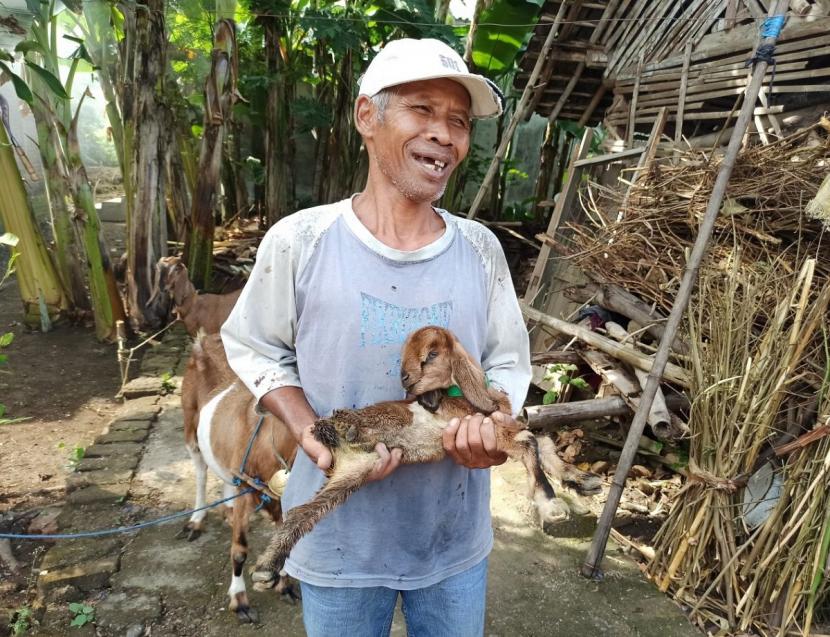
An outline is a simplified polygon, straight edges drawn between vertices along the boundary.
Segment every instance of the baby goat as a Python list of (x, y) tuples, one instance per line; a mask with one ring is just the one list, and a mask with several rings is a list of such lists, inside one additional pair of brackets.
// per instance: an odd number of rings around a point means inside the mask
[[(333, 452), (333, 464), (327, 472), (328, 481), (312, 500), (289, 511), (257, 566), (277, 572), (298, 540), (310, 531), (316, 523), (363, 485), (379, 457), (374, 450), (377, 443), (402, 450), (402, 463), (408, 464), (437, 461), (445, 456), (441, 435), (450, 420), (478, 413), (488, 415), (496, 411), (511, 413), (509, 399), (502, 393), (488, 386), (483, 371), (448, 330), (431, 326), (415, 331), (405, 342), (402, 353), (401, 379), (404, 387), (416, 399), (385, 402), (355, 410), (337, 410), (331, 417), (319, 420), (314, 425), (313, 436)], [(532, 433), (519, 427), (496, 426), (497, 447), (511, 458), (523, 463), (528, 473), (531, 495), (543, 523), (567, 518), (568, 507), (555, 494), (542, 469), (536, 440)], [(457, 385), (464, 396), (449, 396), (447, 390)]]
[[(196, 483), (195, 509), (206, 505), (207, 467), (224, 482), (224, 498), (238, 492), (234, 482), (234, 473), (240, 470), (248, 445), (258, 421), (254, 397), (235, 376), (229, 367), (219, 334), (199, 336), (196, 341), (182, 383), (182, 400), (186, 446), (195, 467)], [(243, 570), (248, 550), (247, 545), (248, 519), (260, 502), (258, 493), (251, 493), (233, 500), (231, 520), (232, 534), (231, 550), (232, 580), (229, 590), (230, 608), (242, 622), (257, 622), (257, 612), (249, 606)], [(244, 473), (267, 482), (283, 467), (280, 458), (290, 465), (296, 452), (296, 442), (287, 427), (274, 416), (266, 416), (245, 460)], [(203, 532), (206, 510), (194, 513), (178, 536), (193, 541)], [(277, 525), (281, 519), (280, 499), (271, 499), (262, 506)], [(276, 592), (292, 594), (287, 577), (280, 575), (275, 587)]]
[(225, 294), (199, 294), (189, 278), (187, 268), (178, 256), (161, 257), (157, 265), (158, 276), (153, 297), (161, 291), (170, 294), (174, 301), (176, 313), (190, 335), (195, 336), (200, 328), (209, 334), (218, 333), (222, 325), (226, 321), (242, 290), (238, 290)]

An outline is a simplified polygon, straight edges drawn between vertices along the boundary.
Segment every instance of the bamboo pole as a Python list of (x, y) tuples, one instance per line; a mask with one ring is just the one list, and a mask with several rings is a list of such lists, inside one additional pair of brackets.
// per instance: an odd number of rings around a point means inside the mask
[[(641, 353), (630, 346), (624, 345), (619, 342), (596, 333), (586, 328), (545, 314), (533, 308), (524, 301), (520, 301), (521, 310), (526, 317), (553, 329), (563, 334), (577, 338), (587, 344), (609, 355), (644, 371), (653, 372), (654, 360), (651, 356)], [(663, 371), (658, 376), (664, 376), (666, 380), (685, 387), (689, 387), (689, 379), (687, 373), (681, 367), (663, 361)]]
[(498, 148), (478, 191), (468, 213), (467, 218), (471, 220), (475, 218), (487, 192), (488, 187), (495, 177), (508, 148), (514, 132), (522, 118), (525, 110), (532, 97), (538, 77), (541, 73), (562, 21), (567, 3), (562, 1), (560, 6), (529, 79), (507, 127), (503, 134), (501, 143)]
[[(624, 399), (618, 396), (607, 398), (596, 398), (587, 400), (547, 405), (530, 406), (523, 409), (522, 417), (530, 429), (554, 431), (562, 425), (617, 416), (627, 416), (633, 413), (631, 409)], [(667, 405), (674, 410), (689, 408), (689, 402), (683, 394), (670, 394), (666, 399)]]
[[(654, 359), (654, 364), (643, 392), (640, 404), (630, 428), (612, 485), (588, 554), (581, 570), (583, 576), (593, 578), (601, 572), (599, 566), (604, 554), (612, 522), (622, 494), (626, 477), (632, 465), (638, 441), (643, 432), (647, 417), (667, 363), (671, 344), (687, 307), (700, 265), (707, 248), (744, 135), (752, 115), (768, 64), (764, 61), (758, 61), (754, 67), (751, 82), (746, 91), (744, 101), (717, 177), (674, 304), (666, 325), (666, 330)], [(790, 0), (776, 0), (769, 16), (786, 14)], [(775, 36), (762, 39), (759, 46), (775, 44), (776, 40)]]

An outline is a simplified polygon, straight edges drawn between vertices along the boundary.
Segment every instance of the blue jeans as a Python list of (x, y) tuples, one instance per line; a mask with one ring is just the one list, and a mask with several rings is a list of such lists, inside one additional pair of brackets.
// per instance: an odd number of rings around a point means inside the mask
[(488, 560), (486, 558), (474, 567), (426, 588), (400, 591), (384, 587), (350, 588), (319, 587), (301, 581), (303, 616), (308, 637), (381, 637), (389, 635), (398, 594), (402, 597), (402, 607), (409, 637), (482, 637), (484, 629), (485, 605)]

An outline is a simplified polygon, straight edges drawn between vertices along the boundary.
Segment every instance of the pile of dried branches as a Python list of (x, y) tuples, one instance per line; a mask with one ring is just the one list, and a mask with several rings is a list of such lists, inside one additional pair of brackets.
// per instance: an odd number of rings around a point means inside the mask
[[(701, 277), (698, 299), (688, 316), (691, 354), (691, 433), (688, 478), (655, 542), (656, 555), (648, 570), (663, 591), (670, 590), (693, 609), (693, 617), (703, 625), (726, 624), (730, 630), (754, 630), (783, 635), (796, 628), (807, 635), (814, 608), (827, 597), (826, 559), (830, 532), (830, 379), (827, 322), (830, 282), (816, 277), (816, 260), (807, 259), (799, 272), (770, 271), (760, 274), (742, 272), (737, 258), (724, 274), (707, 273)], [(777, 477), (776, 488), (750, 489), (749, 478), (769, 462), (768, 472)], [(753, 521), (751, 511), (759, 504), (768, 505), (768, 513)]]
[[(690, 150), (671, 163), (655, 162), (648, 174), (641, 176), (627, 195), (615, 189), (592, 185), (581, 198), (588, 222), (570, 226), (572, 233), (567, 245), (561, 244), (557, 247), (585, 271), (597, 275), (604, 281), (614, 283), (669, 312), (679, 286), (688, 251), (693, 243), (718, 170), (720, 157), (698, 150)], [(820, 124), (768, 145), (750, 147), (740, 154), (733, 173), (703, 270), (709, 269), (723, 272), (733, 255), (735, 246), (740, 246), (744, 273), (768, 267), (771, 254), (779, 259), (776, 266), (795, 273), (805, 255), (819, 256), (830, 247), (822, 223), (803, 214), (805, 206), (818, 191), (830, 165), (830, 139)], [(830, 260), (820, 258), (816, 268), (823, 277), (830, 276)]]
[[(720, 626), (725, 633), (756, 631), (766, 634), (809, 634), (816, 610), (830, 603), (830, 570), (826, 561), (830, 544), (830, 329), (827, 322), (830, 299), (830, 237), (820, 221), (804, 213), (830, 170), (830, 126), (819, 125), (769, 145), (746, 148), (739, 156), (687, 316), (685, 338), (688, 355), (677, 358), (689, 373), (690, 444), (687, 480), (655, 542), (656, 553), (647, 570), (658, 585), (692, 608), (692, 617), (704, 627)], [(556, 246), (598, 282), (617, 285), (667, 312), (671, 307), (721, 160), (702, 151), (689, 151), (671, 162), (657, 163), (625, 194), (593, 184), (582, 197), (586, 218), (582, 225), (571, 225), (572, 235)]]

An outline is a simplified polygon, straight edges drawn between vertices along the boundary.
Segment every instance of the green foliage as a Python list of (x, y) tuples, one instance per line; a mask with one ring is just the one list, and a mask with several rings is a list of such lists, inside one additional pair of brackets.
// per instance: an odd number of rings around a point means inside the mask
[(69, 609), (73, 616), (70, 626), (77, 627), (82, 627), (95, 620), (95, 611), (94, 607), (81, 603), (69, 603)]
[(176, 384), (172, 380), (172, 373), (168, 371), (161, 374), (161, 383), (162, 390), (166, 393), (170, 393), (176, 389)]
[(27, 606), (22, 606), (15, 610), (8, 625), (11, 635), (16, 636), (25, 634), (31, 628), (32, 610)]
[(576, 366), (572, 364), (558, 364), (547, 364), (545, 373), (543, 377), (543, 382), (553, 382), (553, 386), (546, 392), (543, 398), (543, 404), (546, 405), (552, 404), (557, 402), (563, 391), (569, 385), (579, 390), (589, 390), (589, 385), (583, 378), (573, 375), (577, 370)]
[(476, 67), (489, 75), (500, 76), (512, 71), (519, 52), (524, 49), (533, 32), (532, 25), (536, 24), (543, 0), (495, 0), (492, 5), (483, 11), (480, 17), (480, 24), (474, 38), (472, 59)]
[(0, 71), (10, 78), (18, 98), (28, 104), (32, 105), (34, 98), (31, 90), (23, 79), (12, 71), (10, 67), (2, 60), (11, 61), (14, 59), (7, 54), (0, 57)]
[[(586, 128), (571, 120), (556, 120), (556, 126), (567, 134), (577, 139), (581, 139), (584, 134)], [(594, 128), (594, 132), (589, 152), (589, 156), (602, 153), (602, 144), (607, 136), (607, 132), (601, 125)]]
[(70, 98), (59, 78), (49, 71), (39, 65), (27, 60), (26, 65), (44, 84), (55, 97), (64, 100), (69, 100)]
[[(78, 445), (76, 445), (69, 451), (68, 458), (68, 463), (70, 468), (74, 468), (80, 460), (84, 459), (85, 453), (85, 448)], [(66, 448), (66, 444), (62, 441), (58, 443), (57, 448), (61, 450)]]
[[(10, 247), (11, 251), (4, 274), (0, 280), (0, 287), (14, 273), (15, 263), (20, 253), (15, 249), (19, 241), (18, 237), (11, 233), (5, 233), (0, 238), (0, 245), (4, 245)], [(13, 419), (5, 418), (7, 408), (5, 404), (0, 403), (0, 425), (12, 424), (17, 422), (29, 419), (27, 418), (17, 418)], [(14, 334), (10, 332), (0, 334), (0, 350), (7, 348), (14, 341)], [(8, 355), (0, 353), (0, 368), (8, 363)], [(5, 370), (0, 370), (4, 373), (10, 373)]]

